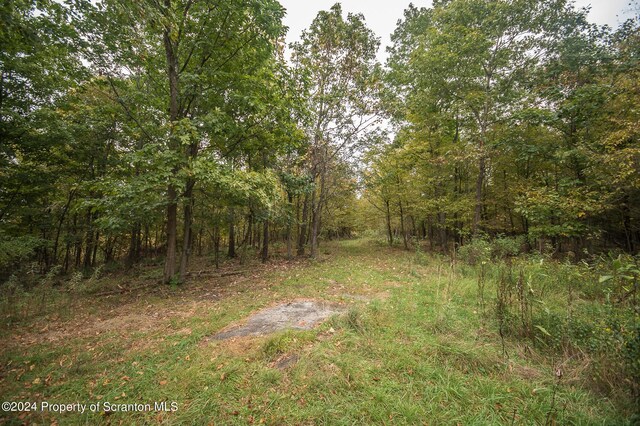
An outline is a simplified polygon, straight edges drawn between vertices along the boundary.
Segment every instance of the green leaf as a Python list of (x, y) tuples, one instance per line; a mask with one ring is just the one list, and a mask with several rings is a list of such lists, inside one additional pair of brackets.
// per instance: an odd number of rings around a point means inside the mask
[(543, 327), (539, 325), (535, 325), (535, 327), (541, 331), (544, 335), (551, 337), (551, 334)]

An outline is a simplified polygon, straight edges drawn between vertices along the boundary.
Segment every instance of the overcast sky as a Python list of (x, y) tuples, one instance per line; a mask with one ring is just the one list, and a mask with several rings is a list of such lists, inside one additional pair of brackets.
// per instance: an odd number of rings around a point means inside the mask
[[(343, 13), (354, 12), (364, 14), (367, 25), (381, 38), (381, 46), (377, 57), (382, 61), (386, 60), (385, 46), (390, 45), (390, 35), (394, 30), (398, 19), (402, 18), (404, 10), (411, 1), (391, 0), (342, 0)], [(308, 28), (312, 21), (320, 10), (327, 10), (338, 0), (280, 0), (281, 4), (287, 9), (287, 14), (283, 22), (290, 28), (286, 38), (288, 43), (298, 40), (303, 29)], [(615, 28), (620, 23), (632, 15), (628, 0), (578, 0), (574, 2), (578, 7), (591, 6), (591, 10), (588, 18), (593, 22), (601, 25), (606, 24)], [(415, 6), (431, 6), (431, 0), (412, 0)]]

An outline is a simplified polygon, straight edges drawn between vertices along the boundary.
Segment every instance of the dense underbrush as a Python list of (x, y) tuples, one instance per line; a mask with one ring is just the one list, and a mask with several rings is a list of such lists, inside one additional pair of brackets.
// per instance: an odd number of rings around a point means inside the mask
[[(611, 395), (619, 394), (637, 401), (640, 394), (640, 306), (638, 302), (639, 258), (624, 254), (615, 254), (592, 256), (576, 262), (570, 255), (564, 260), (553, 259), (551, 255), (521, 253), (521, 239), (503, 237), (490, 241), (482, 238), (458, 249), (458, 267), (463, 276), (471, 277), (477, 281), (478, 304), (487, 320), (497, 328), (502, 339), (510, 338), (521, 339), (537, 349), (558, 357), (558, 365), (579, 364), (583, 370), (582, 378), (594, 389)], [(558, 375), (563, 373), (559, 366)]]

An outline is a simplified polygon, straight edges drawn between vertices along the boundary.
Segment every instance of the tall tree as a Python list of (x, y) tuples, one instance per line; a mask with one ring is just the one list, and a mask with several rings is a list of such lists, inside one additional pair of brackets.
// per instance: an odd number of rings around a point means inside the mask
[(66, 135), (55, 133), (56, 115), (53, 111), (56, 102), (85, 76), (77, 51), (80, 43), (72, 23), (72, 14), (67, 6), (56, 2), (19, 0), (3, 2), (0, 8), (0, 117), (0, 253), (0, 268), (4, 268), (12, 259), (37, 253), (43, 267), (47, 268), (53, 261), (48, 242), (55, 230), (57, 203), (67, 203), (57, 198), (56, 183), (67, 181), (72, 171), (65, 168), (65, 155), (57, 155), (67, 142)]
[[(435, 1), (433, 9), (418, 11), (410, 8), (407, 18), (395, 35), (397, 45), (392, 51), (391, 68), (407, 67), (398, 82), (403, 92), (412, 120), (426, 120), (433, 125), (443, 120), (456, 121), (455, 126), (449, 126), (455, 138), (463, 130), (467, 147), (473, 151), (477, 167), (475, 183), (475, 204), (472, 228), (474, 234), (478, 232), (483, 218), (484, 199), (492, 149), (497, 137), (496, 130), (501, 124), (506, 123), (523, 104), (529, 93), (529, 74), (541, 60), (550, 42), (558, 36), (564, 19), (572, 13), (565, 0), (550, 0), (535, 2), (519, 0), (501, 1), (467, 0)], [(406, 46), (407, 42), (416, 42), (413, 48)]]
[(311, 255), (316, 256), (321, 223), (322, 210), (327, 200), (327, 175), (331, 162), (336, 158), (344, 160), (350, 157), (365, 138), (367, 133), (378, 120), (376, 105), (379, 71), (375, 58), (379, 42), (371, 31), (365, 25), (363, 16), (349, 13), (345, 20), (340, 4), (336, 4), (329, 10), (320, 12), (307, 30), (302, 33), (301, 41), (293, 44), (293, 63), (307, 74), (312, 85), (307, 106), (312, 117), (306, 131), (310, 144), (308, 155), (308, 170), (314, 185), (312, 192), (305, 197), (298, 249), (298, 254), (302, 254), (310, 215), (311, 215), (310, 244)]
[[(153, 1), (133, 3), (114, 0), (101, 3), (95, 11), (86, 16), (99, 26), (90, 29), (91, 40), (98, 46), (91, 52), (97, 68), (112, 78), (121, 78), (132, 72), (142, 72), (149, 83), (145, 89), (150, 100), (149, 107), (168, 112), (158, 117), (165, 134), (156, 142), (167, 154), (164, 165), (167, 177), (166, 202), (167, 241), (164, 280), (184, 279), (192, 238), (192, 208), (196, 181), (193, 176), (192, 165), (202, 151), (220, 146), (211, 140), (218, 135), (216, 125), (221, 126), (240, 117), (225, 117), (226, 105), (241, 96), (239, 92), (247, 87), (241, 83), (260, 69), (263, 63), (274, 55), (276, 42), (283, 32), (281, 21), (284, 11), (276, 0), (253, 0), (240, 3), (232, 1), (178, 1), (166, 0), (161, 4)], [(183, 221), (182, 254), (177, 276), (178, 206), (182, 201)], [(124, 109), (133, 110), (129, 105), (123, 104)]]

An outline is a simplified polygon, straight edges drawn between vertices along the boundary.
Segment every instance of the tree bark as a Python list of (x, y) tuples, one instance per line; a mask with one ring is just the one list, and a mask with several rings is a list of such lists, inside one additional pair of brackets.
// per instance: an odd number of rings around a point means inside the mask
[[(289, 261), (292, 257), (292, 222), (293, 218), (290, 214), (287, 220), (286, 238), (287, 250), (287, 258)], [(290, 208), (293, 204), (292, 203), (293, 199), (292, 195), (288, 193), (288, 201)]]
[(448, 253), (448, 237), (446, 227), (446, 213), (442, 212), (438, 212), (437, 217), (438, 223), (440, 244), (442, 248), (443, 252)]
[(90, 209), (87, 213), (87, 221), (86, 242), (86, 246), (84, 258), (83, 263), (83, 268), (88, 269), (91, 265), (91, 258), (93, 251), (93, 241), (94, 237), (93, 224), (93, 215)]
[[(169, 22), (170, 18), (166, 16), (168, 22), (165, 26), (163, 37), (167, 66), (167, 72), (169, 83), (169, 104), (170, 122), (173, 123), (179, 120), (179, 82), (177, 49), (171, 39), (172, 27), (171, 23)], [(167, 192), (167, 248), (164, 269), (164, 282), (168, 283), (176, 274), (177, 236), (177, 192), (174, 186), (170, 182)], [(170, 147), (175, 150), (180, 148), (173, 141), (174, 135), (170, 134)], [(165, 0), (164, 4), (167, 11), (171, 8), (171, 0)], [(173, 169), (173, 174), (177, 174), (177, 170)]]
[(269, 254), (268, 249), (269, 251), (269, 221), (265, 219), (263, 226), (263, 234), (262, 255), (262, 262), (264, 263), (268, 261)]
[(193, 199), (193, 189), (195, 182), (191, 179), (189, 179), (186, 184), (185, 197), (183, 223), (184, 227), (183, 236), (183, 246), (181, 256), (179, 275), (179, 281), (183, 283), (186, 277), (188, 262), (190, 256), (192, 243), (192, 221)]
[[(56, 235), (54, 244), (53, 255), (53, 262), (57, 264), (57, 259), (59, 243), (59, 239), (63, 223), (72, 201), (76, 191), (74, 188), (69, 194), (69, 196), (61, 214), (56, 230)], [(1, 214), (0, 217), (1, 220)]]
[(219, 260), (220, 238), (220, 228), (217, 222), (214, 228), (214, 252), (215, 266), (217, 270), (219, 267)]
[(320, 168), (319, 174), (320, 180), (320, 185), (317, 203), (315, 201), (315, 190), (312, 199), (312, 221), (311, 244), (311, 257), (315, 258), (317, 255), (318, 243), (318, 239), (320, 231), (322, 209), (325, 197), (326, 167), (327, 156), (326, 152), (323, 152), (322, 157), (316, 160), (318, 165)]
[(177, 204), (175, 199), (177, 194), (173, 186), (169, 186), (167, 195), (169, 203), (167, 209), (167, 246), (164, 269), (164, 282), (169, 283), (176, 274), (177, 241)]
[(390, 204), (389, 200), (385, 200), (386, 210), (386, 220), (388, 236), (388, 241), (390, 246), (394, 245), (393, 244), (393, 236), (391, 224), (391, 217)]
[(235, 226), (234, 228), (235, 213), (233, 207), (229, 207), (229, 233), (228, 256), (230, 258), (236, 258), (235, 243)]
[(315, 258), (317, 254), (317, 235), (319, 226), (320, 212), (320, 200), (316, 204), (315, 188), (311, 199), (312, 213), (312, 221), (310, 243), (310, 257)]
[(405, 229), (404, 220), (404, 212), (403, 208), (402, 203), (401, 201), (398, 202), (400, 213), (401, 229), (403, 240), (405, 250), (406, 249), (408, 249), (408, 244), (407, 237)]
[(484, 153), (481, 153), (480, 159), (478, 164), (479, 168), (478, 176), (476, 181), (475, 210), (474, 215), (473, 226), (472, 231), (474, 236), (478, 234), (479, 228), (479, 224), (481, 220), (482, 216), (483, 204), (483, 189), (486, 171), (486, 159)]
[(303, 256), (305, 251), (305, 246), (307, 234), (307, 223), (309, 210), (309, 206), (310, 198), (307, 192), (304, 199), (302, 217), (299, 234), (297, 252), (297, 256)]
[(96, 263), (96, 259), (99, 245), (100, 237), (100, 232), (96, 230), (96, 233), (94, 241), (93, 252), (91, 262), (91, 266), (94, 267)]

